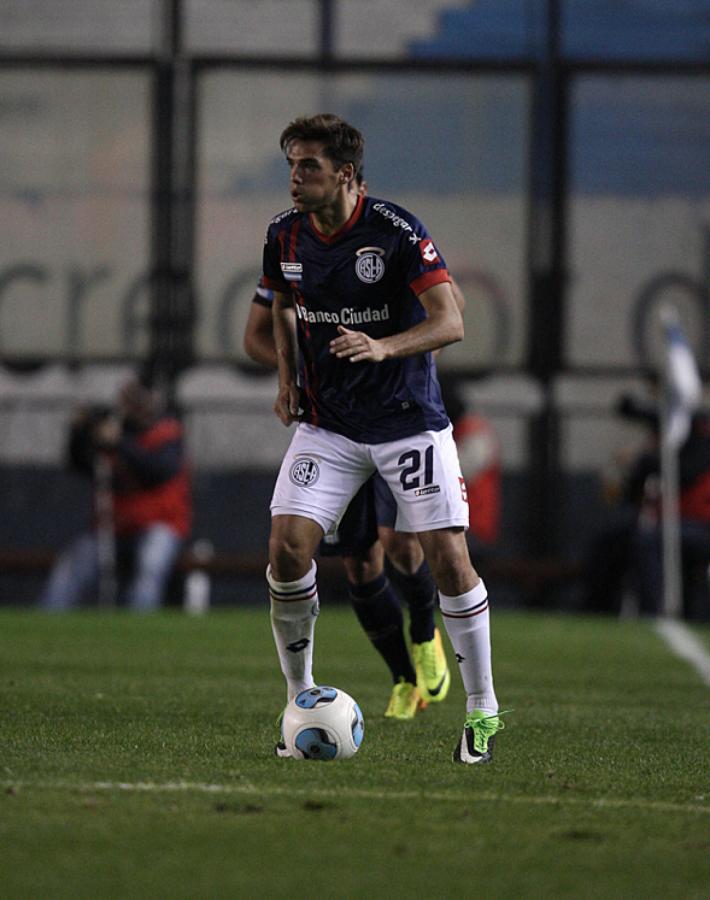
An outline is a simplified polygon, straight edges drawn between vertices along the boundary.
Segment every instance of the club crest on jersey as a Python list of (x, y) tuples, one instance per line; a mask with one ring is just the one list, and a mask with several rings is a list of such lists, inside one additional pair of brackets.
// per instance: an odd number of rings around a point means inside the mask
[(303, 457), (298, 459), (292, 466), (289, 475), (290, 479), (294, 484), (305, 487), (312, 485), (319, 479), (319, 467), (317, 463), (313, 458)]
[(439, 256), (435, 246), (431, 240), (424, 240), (419, 243), (419, 249), (423, 259), (426, 264), (433, 264), (439, 262)]
[(385, 270), (385, 265), (382, 257), (386, 254), (382, 248), (374, 247), (363, 247), (356, 251), (357, 261), (356, 259), (355, 269), (357, 276), (362, 282), (370, 284), (375, 283), (383, 277)]
[(293, 282), (300, 282), (302, 279), (303, 266), (301, 263), (293, 262), (281, 262), (280, 265), (282, 272), (286, 281)]

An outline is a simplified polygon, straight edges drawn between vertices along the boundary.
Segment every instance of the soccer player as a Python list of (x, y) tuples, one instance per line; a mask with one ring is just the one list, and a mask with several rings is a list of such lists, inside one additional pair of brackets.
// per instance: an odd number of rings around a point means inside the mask
[[(274, 410), (285, 426), (299, 422), (280, 469), (271, 503), (272, 520), (267, 577), (271, 598), (272, 627), (289, 698), (313, 685), (313, 636), (318, 604), (314, 555), (321, 538), (332, 529), (361, 485), (376, 471), (385, 479), (397, 502), (399, 529), (416, 532), (438, 588), (442, 615), (460, 667), (467, 698), (467, 712), (462, 735), (454, 750), (454, 761), (476, 764), (491, 760), (494, 735), (502, 728), (492, 677), (488, 601), (485, 586), (471, 564), (464, 535), (469, 513), (450, 424), (442, 403), (431, 352), (463, 338), (463, 326), (443, 257), (421, 223), (402, 207), (374, 198), (354, 195), (350, 186), (362, 164), (364, 141), (359, 131), (337, 116), (321, 115), (292, 121), (279, 138), (289, 168), (292, 208), (274, 217), (268, 228), (264, 252), (264, 286), (274, 291), (274, 327), (280, 384)], [(296, 336), (282, 304), (289, 293), (295, 298)]]
[[(349, 596), (355, 612), (371, 643), (383, 658), (392, 676), (393, 687), (384, 716), (400, 720), (409, 720), (430, 702), (442, 702), (447, 695), (450, 684), (450, 674), (439, 631), (434, 620), (436, 588), (416, 534), (395, 531), (396, 504), (390, 490), (376, 473), (356, 494), (336, 529), (327, 535), (321, 543), (320, 554), (324, 556), (341, 556), (349, 586)], [(273, 292), (265, 287), (260, 279), (252, 304), (244, 336), (245, 350), (252, 359), (266, 366), (277, 368), (272, 314)], [(414, 661), (410, 655), (405, 638), (402, 611), (394, 586), (407, 602), (410, 615), (410, 637)], [(359, 193), (366, 194), (366, 184), (358, 176)]]
[[(439, 631), (434, 620), (436, 588), (416, 534), (395, 531), (396, 503), (386, 484), (377, 473), (356, 494), (335, 531), (328, 534), (321, 543), (320, 556), (341, 556), (349, 585), (349, 595), (356, 614), (369, 639), (390, 670), (394, 686), (384, 716), (402, 720), (410, 719), (430, 702), (441, 702), (447, 696), (450, 684), (450, 674)], [(277, 368), (272, 309), (273, 291), (265, 287), (261, 278), (252, 301), (244, 336), (244, 349), (251, 358), (265, 366)], [(400, 604), (394, 586), (407, 603), (410, 615), (410, 637), (414, 661), (410, 657), (404, 634), (404, 624)], [(361, 169), (349, 186), (352, 192), (366, 196), (368, 188)], [(457, 285), (452, 282), (457, 304), (463, 309), (465, 301)]]

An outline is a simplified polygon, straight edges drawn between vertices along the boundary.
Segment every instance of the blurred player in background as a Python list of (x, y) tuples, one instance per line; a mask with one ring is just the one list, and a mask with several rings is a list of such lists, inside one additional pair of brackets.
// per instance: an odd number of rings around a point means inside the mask
[(94, 478), (94, 520), (91, 532), (78, 536), (58, 557), (39, 601), (42, 608), (55, 612), (75, 607), (92, 593), (106, 606), (119, 601), (133, 611), (152, 612), (161, 605), (164, 589), (190, 528), (192, 509), (189, 470), (184, 448), (181, 422), (166, 411), (164, 392), (134, 378), (121, 388), (115, 409), (101, 408), (79, 410), (72, 424), (68, 452), (71, 467)]
[[(363, 137), (338, 117), (327, 115), (292, 121), (280, 140), (289, 168), (293, 208), (276, 217), (269, 225), (264, 252), (264, 287), (275, 291), (273, 308), (279, 383), (275, 411), (284, 424), (299, 423), (279, 473), (273, 497), (269, 571), (272, 627), (289, 697), (313, 685), (312, 644), (318, 605), (313, 557), (321, 539), (337, 524), (354, 494), (378, 470), (396, 498), (398, 529), (417, 533), (438, 588), (441, 611), (458, 660), (467, 696), (467, 712), (462, 735), (454, 750), (454, 761), (473, 764), (490, 761), (495, 733), (502, 728), (492, 680), (487, 590), (470, 563), (464, 531), (468, 524), (468, 509), (451, 427), (442, 403), (431, 352), (463, 337), (463, 325), (443, 259), (421, 224), (406, 211), (390, 203), (356, 195), (350, 186), (362, 164)], [(298, 362), (292, 318), (283, 310), (283, 301), (293, 293), (297, 324)]]
[[(393, 689), (384, 716), (402, 720), (410, 719), (430, 702), (440, 702), (448, 695), (450, 675), (439, 631), (435, 624), (436, 587), (416, 534), (395, 531), (396, 503), (385, 481), (375, 474), (356, 494), (336, 529), (327, 535), (321, 543), (320, 552), (323, 556), (341, 556), (349, 586), (349, 597), (364, 631), (387, 665), (393, 680)], [(272, 309), (274, 292), (264, 287), (261, 280), (253, 299), (244, 337), (245, 350), (252, 359), (271, 368), (277, 368)], [(397, 593), (395, 587), (407, 604), (410, 617), (409, 635), (414, 659), (410, 656), (405, 637), (403, 616)], [(356, 194), (367, 195), (367, 186), (360, 171), (352, 184)]]

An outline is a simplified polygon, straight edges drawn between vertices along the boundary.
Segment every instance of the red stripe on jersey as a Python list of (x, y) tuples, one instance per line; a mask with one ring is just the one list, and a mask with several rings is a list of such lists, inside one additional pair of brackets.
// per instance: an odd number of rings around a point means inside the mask
[[(289, 293), (291, 289), (291, 285), (285, 280), (276, 280), (267, 276), (262, 273), (261, 280), (261, 285), (266, 288), (277, 291), (280, 293)], [(285, 241), (286, 235), (284, 231), (280, 231), (277, 236), (280, 247), (279, 256), (281, 260), (286, 260)]]
[(317, 392), (317, 379), (313, 363), (306, 368), (305, 377), (305, 383), (304, 388), (310, 404), (311, 412), (310, 424), (316, 427), (319, 425), (319, 415), (316, 398)]
[(294, 222), (290, 232), (289, 248), (288, 261), (292, 262), (296, 261), (296, 246), (298, 234), (301, 224), (301, 220), (299, 219)]
[(418, 296), (428, 289), (438, 284), (452, 281), (445, 267), (421, 274), (412, 281), (409, 286), (414, 293)]
[[(284, 261), (296, 261), (295, 252), (297, 232), (300, 227), (300, 222), (294, 223), (295, 227), (289, 232), (290, 236), (288, 253), (286, 252), (285, 245), (286, 233), (282, 231), (277, 235), (280, 246), (280, 258)], [(280, 293), (286, 295), (290, 295), (294, 288), (293, 283), (283, 280), (276, 280), (267, 276), (263, 273), (260, 278), (260, 286)], [(267, 301), (264, 305), (270, 307), (273, 305)], [(282, 307), (286, 308), (288, 304), (284, 302)]]
[(330, 244), (339, 239), (344, 233), (352, 228), (357, 222), (362, 214), (364, 203), (364, 197), (359, 195), (355, 207), (352, 214), (342, 227), (337, 231), (330, 235), (323, 234), (318, 228), (313, 214), (309, 214), (309, 221), (312, 228), (317, 237), (326, 244)]
[[(304, 355), (304, 380), (305, 382), (302, 386), (310, 404), (311, 412), (311, 419), (309, 424), (316, 426), (318, 425), (318, 411), (316, 398), (317, 390), (317, 378), (313, 363), (309, 365)], [(297, 316), (297, 327), (302, 328), (306, 338), (307, 343), (310, 343), (311, 337), (310, 329), (306, 319)], [(302, 295), (296, 290), (294, 293), (296, 303), (305, 309), (305, 303)]]
[[(288, 294), (292, 289), (291, 285), (284, 281), (282, 282), (271, 279), (264, 275), (262, 278), (263, 286), (280, 293)], [(266, 303), (270, 308), (271, 304)]]

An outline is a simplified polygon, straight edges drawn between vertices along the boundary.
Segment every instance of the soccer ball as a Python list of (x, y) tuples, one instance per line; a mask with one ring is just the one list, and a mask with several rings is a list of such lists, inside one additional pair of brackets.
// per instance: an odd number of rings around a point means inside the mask
[(282, 733), (285, 744), (293, 758), (329, 761), (350, 758), (358, 751), (364, 735), (364, 720), (357, 702), (346, 692), (331, 686), (316, 686), (301, 692), (288, 703), (282, 719)]

